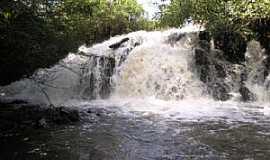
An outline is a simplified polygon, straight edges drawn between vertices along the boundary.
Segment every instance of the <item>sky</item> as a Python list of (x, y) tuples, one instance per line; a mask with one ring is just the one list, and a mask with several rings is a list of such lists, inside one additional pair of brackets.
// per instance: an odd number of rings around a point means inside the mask
[(158, 10), (158, 7), (155, 5), (153, 4), (158, 1), (156, 0), (137, 0), (139, 4), (142, 4), (144, 8), (144, 9), (148, 14), (148, 18), (152, 18), (154, 16), (155, 12), (159, 11)]

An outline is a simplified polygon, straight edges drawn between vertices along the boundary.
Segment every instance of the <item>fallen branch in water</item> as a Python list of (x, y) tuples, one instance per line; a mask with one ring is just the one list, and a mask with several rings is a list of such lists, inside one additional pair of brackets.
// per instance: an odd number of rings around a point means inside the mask
[(41, 85), (40, 82), (36, 81), (34, 78), (30, 78), (30, 80), (31, 80), (37, 85), (40, 90), (45, 96), (47, 100), (50, 105), (50, 106), (55, 107), (55, 106), (51, 100), (48, 94), (45, 90)]

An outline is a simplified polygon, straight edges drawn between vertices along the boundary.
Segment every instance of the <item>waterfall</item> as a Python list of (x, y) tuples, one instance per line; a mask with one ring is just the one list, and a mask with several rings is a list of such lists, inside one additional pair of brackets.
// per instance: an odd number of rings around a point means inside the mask
[(246, 86), (250, 89), (250, 91), (256, 95), (257, 99), (257, 101), (262, 102), (269, 102), (270, 100), (270, 76), (265, 73), (267, 69), (264, 64), (264, 60), (266, 60), (266, 56), (264, 54), (264, 50), (261, 46), (259, 42), (255, 41), (252, 41), (248, 43), (248, 44), (246, 56), (247, 67), (249, 72), (247, 76), (248, 76), (246, 82), (245, 81)]
[[(1, 97), (23, 99), (37, 103), (53, 102), (55, 104), (60, 104), (72, 99), (83, 100), (105, 99), (113, 97), (122, 98), (140, 98), (151, 97), (162, 100), (171, 101), (200, 99), (231, 100), (238, 100), (239, 95), (243, 96), (253, 94), (255, 95), (257, 101), (269, 101), (270, 93), (269, 94), (270, 79), (269, 75), (263, 77), (265, 68), (261, 67), (264, 59), (263, 52), (258, 43), (254, 41), (249, 43), (246, 55), (247, 60), (245, 66), (233, 64), (225, 60), (222, 52), (213, 48), (210, 42), (200, 39), (199, 34), (203, 29), (200, 27), (189, 25), (180, 29), (172, 29), (165, 31), (154, 31), (152, 32), (140, 31), (114, 37), (102, 43), (93, 45), (92, 47), (82, 46), (78, 49), (78, 53), (71, 53), (52, 68), (39, 70), (29, 79), (25, 79), (14, 83), (8, 86), (1, 88)], [(247, 78), (243, 78), (243, 74), (247, 74)]]
[[(114, 43), (115, 38), (103, 43), (103, 45), (97, 45), (90, 48), (83, 47), (79, 49), (87, 55), (95, 54), (97, 56), (113, 57), (115, 60), (115, 64), (114, 73), (111, 78), (111, 84), (112, 91), (111, 96), (122, 97), (124, 98), (129, 97), (153, 97), (168, 100), (178, 100), (186, 98), (192, 98), (205, 96), (204, 85), (199, 79), (195, 72), (193, 59), (194, 53), (193, 46), (198, 37), (194, 30), (187, 32), (184, 28), (180, 30), (173, 29), (168, 31), (160, 32), (146, 32), (142, 31), (133, 33), (124, 36), (120, 36)], [(113, 49), (109, 49), (109, 46), (120, 41), (128, 36), (129, 41), (124, 43)], [(99, 51), (107, 47), (107, 50)]]
[(190, 46), (184, 46), (183, 42), (173, 46), (165, 41), (164, 42), (160, 41), (150, 40), (153, 41), (150, 43), (146, 41), (145, 43), (131, 51), (126, 61), (121, 65), (119, 69), (119, 73), (113, 77), (114, 81), (115, 95), (119, 96), (142, 97), (149, 97), (153, 96), (157, 98), (169, 100), (177, 100), (185, 98), (192, 98), (199, 97), (203, 96), (203, 84), (199, 80), (197, 76), (194, 72), (192, 64), (193, 58), (193, 51)]

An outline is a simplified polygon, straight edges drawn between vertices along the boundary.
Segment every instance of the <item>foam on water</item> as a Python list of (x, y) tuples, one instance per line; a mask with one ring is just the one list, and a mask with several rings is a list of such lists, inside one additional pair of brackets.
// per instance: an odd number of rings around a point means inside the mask
[[(229, 121), (257, 121), (251, 117), (257, 113), (268, 116), (270, 112), (268, 103), (269, 98), (263, 98), (254, 104), (238, 102), (236, 97), (234, 101), (220, 102), (212, 100), (207, 93), (205, 84), (201, 82), (197, 74), (194, 64), (194, 50), (193, 46), (198, 39), (197, 31), (204, 29), (190, 24), (181, 29), (172, 29), (165, 31), (158, 31), (150, 32), (140, 31), (114, 37), (104, 42), (91, 47), (81, 46), (78, 51), (84, 55), (75, 54), (71, 54), (52, 68), (37, 71), (35, 77), (41, 83), (37, 84), (31, 80), (23, 80), (15, 83), (3, 90), (2, 97), (12, 97), (16, 99), (25, 99), (31, 102), (40, 103), (47, 102), (48, 98), (56, 105), (85, 106), (104, 107), (108, 108), (117, 106), (125, 113), (136, 112), (157, 114), (167, 117), (194, 120), (229, 119)], [(246, 84), (252, 91), (261, 97), (270, 95), (265, 89), (266, 84), (261, 84), (253, 83), (254, 77), (251, 73)], [(104, 90), (104, 82), (109, 82), (110, 87), (110, 99), (106, 100), (98, 100), (103, 96), (98, 95)], [(110, 48), (109, 46), (118, 42), (127, 37), (130, 39), (115, 49)], [(106, 65), (111, 63), (115, 66), (113, 69), (113, 74), (111, 77), (108, 70)], [(91, 96), (97, 100), (87, 101), (84, 100)], [(268, 76), (266, 83), (270, 81)], [(104, 58), (96, 58), (94, 57), (106, 57)]]
[(146, 46), (142, 46), (135, 49), (130, 53), (129, 57), (123, 65), (121, 70), (119, 74), (114, 77), (115, 83), (115, 96), (143, 97), (154, 96), (163, 99), (167, 99), (167, 100), (199, 97), (203, 95), (203, 91), (202, 90), (203, 86), (196, 76), (191, 70), (191, 58), (192, 54), (191, 50), (182, 48), (175, 48), (168, 46), (168, 44), (161, 45), (157, 44), (158, 45)]
[(240, 122), (253, 123), (259, 123), (269, 121), (270, 115), (270, 108), (269, 104), (247, 103), (242, 103), (230, 101), (225, 102), (209, 100), (210, 99), (199, 98), (195, 100), (171, 101), (166, 101), (154, 98), (153, 96), (148, 98), (128, 98), (122, 99), (116, 98), (112, 98), (108, 100), (95, 100), (90, 102), (86, 101), (72, 101), (68, 102), (68, 105), (80, 106), (82, 108), (100, 108), (107, 109), (115, 111), (119, 114), (123, 114), (130, 117), (133, 117), (135, 113), (140, 116), (147, 116), (151, 117), (155, 115), (161, 116), (165, 119), (187, 121), (203, 122), (212, 121), (220, 121), (224, 123), (236, 123)]

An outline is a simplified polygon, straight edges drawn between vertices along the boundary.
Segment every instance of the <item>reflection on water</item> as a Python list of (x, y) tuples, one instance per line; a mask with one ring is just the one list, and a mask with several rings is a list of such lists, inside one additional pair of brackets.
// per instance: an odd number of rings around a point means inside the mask
[[(235, 112), (244, 116), (238, 120), (219, 113), (220, 117), (211, 120), (201, 119), (188, 120), (183, 117), (168, 117), (158, 112), (153, 112), (140, 110), (122, 109), (129, 106), (126, 102), (126, 106), (121, 107), (110, 104), (110, 106), (97, 106), (97, 104), (85, 104), (81, 106), (81, 112), (83, 119), (81, 123), (75, 125), (63, 126), (47, 129), (30, 130), (25, 130), (14, 135), (6, 135), (0, 139), (1, 146), (0, 155), (0, 159), (15, 160), (35, 160), (39, 159), (50, 160), (141, 160), (166, 160), (199, 159), (268, 159), (270, 156), (270, 128), (269, 117), (258, 112), (259, 108), (254, 106), (239, 108), (239, 110), (231, 109), (220, 111), (231, 115)], [(166, 107), (162, 109), (165, 113)], [(177, 114), (181, 115), (181, 111)], [(207, 115), (210, 117), (215, 115)], [(246, 122), (243, 118), (247, 118)], [(197, 111), (202, 113), (202, 110)]]

